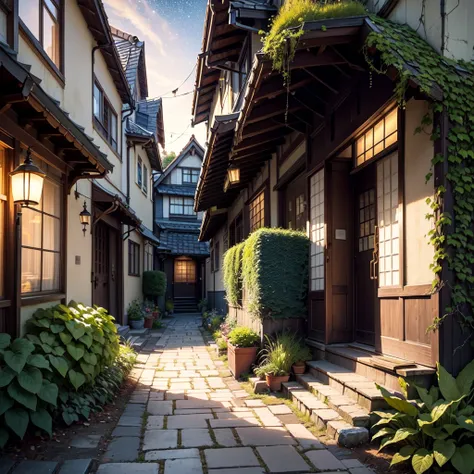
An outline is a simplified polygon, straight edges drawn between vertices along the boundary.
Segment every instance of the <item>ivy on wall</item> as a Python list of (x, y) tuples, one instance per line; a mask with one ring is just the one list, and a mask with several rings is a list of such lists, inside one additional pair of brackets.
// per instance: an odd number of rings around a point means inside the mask
[(306, 300), (308, 280), (308, 267), (309, 239), (304, 233), (285, 229), (263, 228), (252, 233), (244, 242), (229, 249), (225, 255), (223, 265), (226, 297), (230, 304), (239, 304), (242, 294), (242, 288), (245, 288), (245, 295), (244, 308), (257, 318), (289, 318), (306, 317)]
[[(447, 132), (448, 170), (446, 176), (453, 198), (453, 213), (446, 212), (443, 205), (446, 189), (442, 184), (436, 188), (434, 199), (427, 200), (431, 210), (427, 217), (435, 222), (429, 238), (436, 252), (431, 267), (436, 277), (433, 282), (433, 290), (447, 284), (451, 289), (452, 305), (445, 309), (445, 314), (434, 321), (432, 328), (437, 328), (448, 314), (457, 317), (463, 328), (468, 330), (470, 338), (474, 332), (474, 277), (473, 273), (474, 253), (474, 64), (449, 59), (441, 56), (412, 29), (377, 17), (371, 17), (381, 32), (371, 32), (367, 39), (365, 55), (370, 68), (379, 73), (386, 73), (391, 66), (399, 72), (395, 92), (400, 105), (404, 107), (406, 90), (410, 80), (415, 80), (421, 91), (430, 96), (435, 84), (443, 91), (442, 99), (432, 100), (430, 113), (423, 118), (422, 122), (415, 132), (421, 132), (425, 126), (432, 124), (432, 116), (439, 116), (444, 110), (450, 123)], [(432, 176), (434, 166), (444, 162), (444, 156), (440, 152), (433, 157), (427, 180)], [(453, 275), (452, 281), (442, 281), (439, 277), (444, 263)], [(431, 140), (440, 139), (440, 125), (435, 122), (431, 132)]]

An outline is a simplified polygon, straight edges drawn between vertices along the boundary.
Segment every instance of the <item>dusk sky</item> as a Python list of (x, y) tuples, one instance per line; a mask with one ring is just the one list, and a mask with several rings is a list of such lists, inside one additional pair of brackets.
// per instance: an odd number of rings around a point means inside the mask
[[(191, 114), (192, 93), (173, 99), (171, 91), (175, 89), (185, 80), (195, 65), (201, 46), (206, 0), (104, 0), (110, 24), (145, 41), (145, 47), (149, 97), (163, 97), (164, 111), (164, 122), (166, 137), (166, 151), (180, 151), (193, 133), (203, 147), (205, 140), (205, 128), (203, 124), (194, 128), (190, 126)], [(177, 95), (193, 91), (195, 79), (195, 70), (188, 79), (179, 89)]]

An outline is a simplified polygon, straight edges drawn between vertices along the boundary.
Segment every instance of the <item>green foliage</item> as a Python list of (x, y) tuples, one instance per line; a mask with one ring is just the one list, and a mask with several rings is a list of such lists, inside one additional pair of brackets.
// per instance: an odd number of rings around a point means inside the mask
[(276, 318), (304, 317), (306, 313), (306, 300), (308, 276), (308, 262), (309, 240), (304, 233), (290, 230), (262, 228), (252, 233), (246, 241), (243, 253), (242, 278), (247, 298), (246, 305), (248, 310), (259, 318), (271, 317)]
[[(263, 36), (263, 52), (273, 61), (273, 69), (283, 73), (285, 78), (288, 79), (288, 65), (294, 57), (297, 42), (304, 32), (303, 25), (306, 22), (335, 18), (356, 16), (366, 14), (365, 7), (360, 3), (356, 1), (346, 1), (336, 2), (305, 0), (286, 0), (282, 7), (272, 21), (271, 27), (268, 33)], [(325, 31), (324, 25), (321, 31)]]
[(166, 286), (167, 282), (165, 273), (160, 271), (143, 271), (143, 294), (147, 297), (153, 298), (154, 297), (164, 296), (166, 290)]
[[(426, 217), (434, 222), (433, 230), (429, 233), (430, 243), (435, 247), (434, 260), (431, 267), (435, 275), (433, 290), (447, 283), (451, 289), (452, 305), (445, 308), (446, 314), (434, 321), (432, 328), (437, 328), (447, 315), (455, 315), (463, 327), (472, 335), (474, 331), (474, 276), (473, 272), (474, 256), (473, 230), (474, 222), (474, 168), (472, 164), (474, 155), (474, 63), (458, 62), (442, 57), (435, 51), (411, 28), (375, 17), (371, 19), (380, 27), (381, 32), (372, 32), (368, 37), (366, 43), (366, 58), (369, 65), (376, 72), (385, 74), (389, 67), (393, 67), (400, 73), (395, 91), (401, 106), (405, 104), (405, 92), (409, 82), (412, 78), (426, 94), (430, 95), (435, 86), (442, 90), (443, 95), (441, 101), (433, 100), (430, 113), (426, 115), (415, 132), (419, 133), (433, 124), (433, 116), (445, 111), (449, 119), (450, 125), (447, 135), (447, 159), (449, 167), (445, 176), (452, 191), (454, 216), (443, 210), (443, 197), (446, 191), (444, 186), (437, 186), (434, 199), (427, 199), (432, 211)], [(452, 280), (444, 283), (438, 278), (444, 264), (453, 274)], [(433, 141), (439, 139), (441, 132), (439, 125), (435, 124), (429, 132)], [(443, 162), (445, 157), (441, 154), (436, 154), (432, 161), (432, 167)], [(415, 69), (408, 69), (404, 64), (415, 64), (418, 72), (415, 78)], [(431, 169), (426, 178), (433, 176)], [(374, 51), (378, 53), (374, 56), (370, 56)]]
[(410, 386), (406, 381), (400, 379), (401, 390), (405, 397), (393, 395), (383, 388), (379, 387), (385, 400), (396, 411), (388, 412), (374, 412), (380, 420), (371, 428), (374, 432), (372, 440), (381, 438), (380, 450), (390, 445), (397, 445), (401, 450), (394, 455), (391, 464), (410, 463), (412, 470), (417, 474), (421, 474), (436, 466), (437, 471), (441, 468), (465, 474), (471, 474), (474, 470), (474, 450), (472, 446), (474, 441), (474, 361), (471, 361), (455, 379), (442, 367), (438, 364), (437, 376), (439, 389), (434, 386), (428, 390), (414, 385), (420, 399), (411, 401), (406, 399)]
[(242, 276), (241, 272), (242, 264), (242, 259), (245, 243), (243, 242), (228, 249), (224, 256), (223, 265), (223, 273), (224, 271), (223, 279), (224, 287), (228, 303), (235, 306), (240, 303), (242, 296)]
[(167, 300), (165, 304), (165, 307), (166, 311), (173, 311), (174, 309), (174, 304), (172, 300)]
[(223, 322), (221, 324), (219, 329), (222, 335), (224, 336), (228, 336), (228, 335), (231, 331), (237, 327), (237, 319), (233, 317), (228, 314), (225, 318)]
[(216, 343), (219, 350), (223, 350), (227, 349), (227, 341), (223, 338), (221, 337), (216, 340)]
[(80, 391), (64, 391), (60, 393), (60, 404), (59, 409), (63, 422), (69, 425), (82, 419), (88, 419), (92, 412), (101, 410), (101, 407), (113, 400), (117, 393), (124, 378), (129, 372), (133, 366), (136, 360), (136, 353), (132, 348), (124, 345), (120, 345), (118, 354), (112, 365), (105, 368), (103, 372), (97, 376), (93, 385), (89, 385)]
[(311, 358), (311, 354), (308, 349), (295, 334), (287, 332), (278, 335), (273, 339), (266, 335), (266, 347), (260, 352), (261, 362), (259, 366), (255, 371), (256, 375), (260, 377), (268, 374), (278, 376), (289, 375), (291, 367), (294, 363)]
[(247, 327), (237, 327), (229, 333), (228, 338), (229, 342), (234, 346), (243, 348), (254, 347), (258, 345), (260, 341), (259, 335), (254, 331)]
[(51, 413), (56, 406), (58, 393), (58, 386), (50, 381), (52, 377), (52, 371), (49, 361), (42, 355), (33, 353), (35, 349), (35, 345), (27, 339), (19, 338), (11, 342), (10, 336), (6, 334), (0, 334), (1, 355), (0, 376), (0, 448), (4, 446), (12, 433), (22, 439), (30, 423), (43, 430), (51, 436), (52, 432), (52, 418)]
[(168, 167), (176, 158), (176, 153), (172, 151), (168, 153), (165, 151), (163, 151), (162, 154), (162, 168), (164, 169)]
[(133, 299), (135, 300), (131, 301), (127, 309), (127, 314), (128, 320), (137, 321), (143, 319), (144, 319), (144, 312), (141, 301), (138, 299)]
[(205, 297), (204, 299), (201, 299), (198, 304), (198, 309), (201, 311), (206, 311), (208, 308), (208, 301)]

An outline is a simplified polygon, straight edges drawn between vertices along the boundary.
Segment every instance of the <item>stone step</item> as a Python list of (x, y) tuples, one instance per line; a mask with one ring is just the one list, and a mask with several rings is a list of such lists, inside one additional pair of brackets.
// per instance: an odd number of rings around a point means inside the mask
[(323, 402), (331, 409), (337, 412), (344, 421), (355, 427), (360, 427), (369, 428), (370, 424), (370, 416), (368, 411), (361, 406), (353, 399), (341, 394), (336, 390), (320, 382), (311, 375), (298, 375), (296, 378), (297, 381), (318, 399)]
[(146, 341), (146, 339), (139, 336), (130, 336), (127, 340), (128, 343), (133, 347), (137, 349), (140, 349)]
[(301, 384), (297, 382), (288, 382), (282, 384), (283, 388), (283, 392), (287, 397), (297, 404), (299, 410), (310, 417), (319, 429), (327, 429), (327, 434), (336, 440), (338, 444), (347, 447), (353, 447), (366, 442), (369, 440), (369, 432), (366, 427), (354, 426), (343, 419), (339, 413), (310, 392)]
[(374, 381), (354, 372), (349, 369), (332, 363), (325, 360), (309, 361), (307, 363), (310, 375), (323, 385), (331, 389), (339, 394), (351, 399), (367, 411), (382, 410), (389, 408), (376, 386)]

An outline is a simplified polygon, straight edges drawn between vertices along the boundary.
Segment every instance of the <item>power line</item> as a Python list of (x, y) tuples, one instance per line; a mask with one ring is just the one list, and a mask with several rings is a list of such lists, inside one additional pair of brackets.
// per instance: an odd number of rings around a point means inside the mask
[(182, 133), (175, 139), (166, 145), (168, 146), (168, 147), (174, 143), (182, 137), (191, 126), (191, 122)]
[[(178, 95), (176, 95), (178, 91), (188, 80), (196, 69), (196, 63), (188, 75), (180, 85), (176, 88), (165, 93), (160, 96), (154, 97), (152, 100), (159, 98), (172, 98), (190, 94), (192, 91)], [(172, 92), (173, 96), (165, 97), (166, 96)]]
[(164, 99), (167, 99), (176, 98), (188, 95), (194, 92), (193, 90), (180, 94), (171, 96), (163, 96), (160, 98)]

